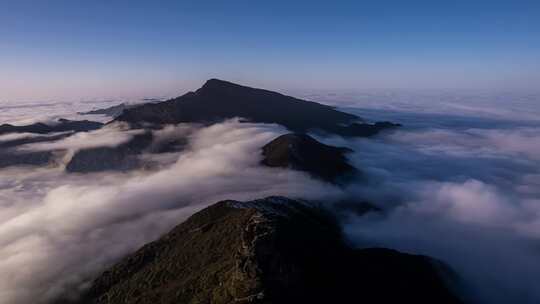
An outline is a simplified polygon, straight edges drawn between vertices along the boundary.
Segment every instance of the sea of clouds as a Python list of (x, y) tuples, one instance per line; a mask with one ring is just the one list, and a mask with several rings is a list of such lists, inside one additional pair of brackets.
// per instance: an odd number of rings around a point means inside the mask
[[(178, 154), (173, 164), (156, 171), (138, 171), (125, 174), (117, 173), (66, 174), (61, 167), (43, 168), (8, 168), (0, 171), (0, 294), (0, 303), (45, 303), (59, 295), (76, 294), (85, 283), (111, 263), (164, 233), (198, 210), (212, 203), (226, 199), (246, 200), (275, 195), (283, 195), (316, 199), (340, 195), (339, 191), (298, 172), (260, 167), (259, 147), (286, 131), (277, 126), (246, 124), (233, 120), (209, 127), (198, 129), (190, 133), (190, 143), (186, 151)], [(99, 134), (106, 136), (107, 140), (101, 140), (103, 145), (111, 145), (111, 139), (126, 140), (111, 130), (99, 130), (83, 135), (90, 139)], [(80, 148), (80, 134), (57, 142), (53, 147)], [(164, 137), (174, 129), (184, 132), (188, 126), (181, 125), (161, 132)], [(45, 149), (42, 145), (29, 148)]]
[(438, 258), (450, 264), (469, 284), (467, 295), (480, 303), (537, 303), (540, 299), (537, 283), (540, 278), (540, 266), (537, 262), (540, 252), (540, 158), (537, 152), (540, 147), (540, 128), (517, 128), (510, 130), (483, 129), (398, 131), (374, 140), (358, 140), (347, 143), (335, 138), (334, 143), (346, 144), (358, 151), (352, 158), (353, 162), (368, 173), (370, 180), (366, 185), (351, 185), (349, 190), (380, 204), (388, 211), (384, 214), (348, 219), (345, 224), (347, 235), (360, 247), (382, 246), (394, 248), (406, 252), (424, 254)]
[(451, 265), (468, 284), (463, 292), (475, 303), (540, 303), (540, 291), (537, 283), (540, 279), (540, 212), (540, 96), (532, 94), (522, 95), (508, 94), (494, 98), (491, 104), (483, 97), (444, 96), (443, 100), (454, 100), (454, 104), (444, 101), (439, 109), (438, 99), (421, 99), (416, 105), (411, 101), (400, 111), (401, 98), (397, 104), (385, 103), (378, 108), (373, 104), (368, 108), (347, 110), (374, 119), (386, 119), (402, 122), (405, 128), (376, 138), (355, 140), (336, 138), (324, 140), (332, 144), (348, 146), (356, 150), (351, 159), (354, 164), (368, 173), (370, 182), (364, 185), (351, 185), (349, 190), (387, 207), (385, 215), (373, 215), (348, 219), (345, 223), (345, 232), (359, 247), (382, 246), (412, 253), (425, 254), (442, 260)]
[(0, 124), (5, 124), (22, 125), (31, 124), (36, 122), (53, 123), (59, 118), (78, 120), (88, 119), (94, 121), (107, 122), (111, 118), (104, 115), (80, 115), (80, 113), (109, 107), (123, 103), (133, 105), (144, 103), (150, 100), (154, 101), (159, 99), (104, 99), (71, 101), (4, 101), (0, 99)]
[[(408, 92), (328, 93), (309, 94), (310, 99), (335, 105), (370, 120), (389, 120), (404, 124), (404, 128), (367, 139), (318, 137), (322, 142), (354, 149), (349, 160), (364, 173), (363, 178), (344, 187), (339, 187), (314, 180), (304, 173), (260, 166), (260, 147), (287, 130), (275, 125), (250, 124), (232, 120), (208, 127), (189, 125), (170, 126), (156, 134), (159, 141), (181, 134), (190, 140), (186, 151), (158, 157), (146, 155), (163, 164), (159, 169), (118, 173), (66, 174), (61, 167), (32, 168), (16, 167), (0, 169), (0, 303), (44, 303), (60, 295), (74, 296), (88, 285), (91, 279), (117, 260), (164, 233), (201, 208), (223, 199), (244, 200), (276, 195), (331, 201), (346, 197), (369, 201), (383, 208), (385, 212), (359, 217), (352, 214), (342, 219), (346, 235), (359, 247), (381, 246), (432, 256), (447, 262), (466, 282), (465, 295), (479, 303), (539, 303), (540, 251), (540, 97), (533, 94), (454, 94), (447, 92), (412, 93)], [(92, 146), (113, 146), (124, 142), (134, 135), (117, 126), (110, 126), (105, 129), (71, 136), (56, 142), (22, 147), (29, 150), (66, 149), (75, 150)], [(5, 113), (0, 123), (33, 119), (29, 109), (8, 119)], [(53, 117), (58, 107), (53, 105), (50, 112), (41, 111), (40, 117)], [(63, 114), (81, 111), (73, 104)]]

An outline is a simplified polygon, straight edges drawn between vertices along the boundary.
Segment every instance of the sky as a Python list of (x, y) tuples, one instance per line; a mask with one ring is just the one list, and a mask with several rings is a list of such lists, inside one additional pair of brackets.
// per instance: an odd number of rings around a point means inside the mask
[(172, 96), (198, 88), (205, 79), (216, 77), (255, 86), (279, 90), (310, 89), (356, 89), (361, 88), (535, 90), (540, 82), (540, 1), (388, 1), (235, 1), (106, 1), (52, 0), (48, 1), (0, 0), (0, 101), (35, 101), (95, 98)]

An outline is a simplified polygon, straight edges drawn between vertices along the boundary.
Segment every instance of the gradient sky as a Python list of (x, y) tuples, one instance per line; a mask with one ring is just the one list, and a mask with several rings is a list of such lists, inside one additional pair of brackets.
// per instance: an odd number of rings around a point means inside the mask
[(22, 0), (0, 1), (0, 102), (8, 100), (37, 100), (174, 95), (199, 86), (207, 78), (216, 77), (274, 89), (457, 88), (508, 89), (536, 89), (540, 84), (540, 1), (449, 1), (325, 1), (180, 1)]

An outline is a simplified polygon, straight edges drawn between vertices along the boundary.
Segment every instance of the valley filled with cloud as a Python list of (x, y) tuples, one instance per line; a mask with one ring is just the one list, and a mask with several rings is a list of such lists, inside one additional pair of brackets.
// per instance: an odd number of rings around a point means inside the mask
[[(337, 185), (317, 180), (302, 172), (261, 166), (261, 147), (273, 139), (288, 132), (284, 127), (273, 124), (247, 123), (238, 118), (207, 126), (192, 124), (171, 125), (153, 132), (155, 143), (182, 138), (188, 142), (181, 152), (140, 155), (150, 166), (126, 172), (71, 173), (65, 171), (66, 162), (80, 149), (119, 146), (141, 133), (116, 123), (85, 133), (77, 133), (61, 139), (18, 146), (19, 151), (57, 151), (58, 159), (54, 165), (37, 167), (11, 166), (0, 169), (0, 272), (6, 280), (0, 280), (0, 303), (45, 303), (59, 296), (75, 297), (89, 285), (92, 279), (119, 259), (160, 236), (198, 210), (223, 199), (247, 200), (279, 195), (321, 202), (329, 206), (343, 199), (370, 203), (383, 210), (359, 216), (352, 212), (340, 214), (340, 221), (348, 239), (359, 248), (379, 246), (432, 256), (449, 264), (465, 282), (460, 292), (481, 303), (538, 303), (540, 296), (536, 284), (540, 278), (540, 267), (536, 261), (540, 255), (540, 123), (535, 114), (540, 110), (538, 95), (509, 95), (528, 105), (527, 109), (520, 108), (504, 96), (491, 113), (472, 110), (482, 108), (482, 99), (443, 94), (419, 95), (416, 100), (409, 95), (312, 94), (310, 98), (338, 106), (369, 121), (388, 120), (404, 124), (401, 128), (386, 131), (373, 137), (352, 139), (315, 133), (315, 137), (323, 143), (350, 148), (349, 161), (362, 173), (359, 178), (345, 185)], [(57, 116), (58, 105), (52, 105), (48, 112), (28, 106), (8, 117), (3, 113), (5, 121), (33, 121), (32, 112), (41, 111), (34, 121)], [(37, 135), (23, 134), (0, 135), (0, 142)], [(61, 115), (90, 109), (74, 104)], [(96, 115), (97, 120), (105, 122), (110, 118)]]

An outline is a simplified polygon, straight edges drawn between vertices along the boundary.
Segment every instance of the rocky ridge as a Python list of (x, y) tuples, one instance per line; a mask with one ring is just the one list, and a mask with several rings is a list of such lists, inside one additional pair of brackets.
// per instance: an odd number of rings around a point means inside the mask
[(97, 278), (83, 300), (82, 303), (163, 303), (345, 303), (463, 303), (448, 286), (452, 282), (457, 282), (455, 275), (444, 263), (425, 256), (411, 255), (383, 248), (357, 249), (351, 248), (343, 238), (338, 225), (328, 212), (308, 202), (279, 197), (269, 198), (247, 202), (221, 201), (197, 213), (158, 240), (148, 244), (119, 262)]

